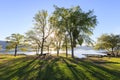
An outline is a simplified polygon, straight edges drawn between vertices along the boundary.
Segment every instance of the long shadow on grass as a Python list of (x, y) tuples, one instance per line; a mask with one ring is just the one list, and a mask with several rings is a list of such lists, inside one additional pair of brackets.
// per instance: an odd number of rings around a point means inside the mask
[(94, 63), (87, 61), (79, 59), (77, 59), (77, 61), (72, 59), (68, 59), (69, 61), (81, 66), (82, 66), (82, 68), (86, 69), (88, 73), (89, 72), (93, 77), (95, 77), (99, 80), (119, 80), (120, 78), (120, 72), (119, 71), (111, 70), (102, 66), (98, 65), (97, 65)]
[[(16, 77), (23, 80), (29, 80), (26, 78), (30, 75), (29, 74), (32, 70), (32, 68), (36, 65), (32, 63), (36, 61), (34, 60), (38, 59), (36, 58), (29, 60), (27, 56), (26, 58), (15, 59), (15, 61), (10, 61), (10, 62), (11, 63), (7, 62), (9, 65), (4, 66), (3, 71), (4, 69), (3, 73), (5, 74), (0, 75), (1, 76), (4, 78), (0, 78), (0, 79), (5, 80), (10, 80), (14, 78), (15, 77)], [(17, 61), (18, 62), (20, 63), (17, 63), (16, 67), (15, 65)], [(16, 62), (14, 63), (12, 62)]]
[(27, 58), (24, 57), (20, 57), (22, 58), (13, 59), (9, 61), (9, 60), (1, 64), (0, 63), (0, 68), (3, 68), (10, 64), (13, 64), (19, 61), (19, 62), (22, 61), (23, 61)]
[(120, 62), (115, 62), (104, 60), (98, 60), (100, 59), (97, 60), (89, 59), (93, 62), (99, 64), (120, 64)]
[(47, 60), (41, 62), (40, 60), (39, 65), (40, 65), (38, 71), (39, 71), (37, 76), (36, 79), (37, 80), (56, 80), (55, 77), (55, 73), (54, 75), (55, 71), (53, 68), (57, 67), (57, 66), (56, 62), (60, 59), (59, 58), (55, 58), (51, 57), (52, 58), (48, 58)]
[[(59, 63), (61, 60), (60, 56), (59, 58), (57, 57), (55, 58), (54, 56), (53, 58), (48, 60), (41, 63), (40, 61), (39, 65), (40, 64), (39, 72), (38, 73), (38, 77), (37, 75), (36, 80), (70, 80), (67, 76), (66, 78), (66, 74), (65, 76), (63, 70), (61, 70), (59, 66), (60, 66), (61, 63)], [(64, 63), (63, 62), (63, 64), (64, 64)]]
[[(44, 70), (49, 69), (47, 70), (53, 70), (49, 68), (45, 68), (49, 66), (47, 65), (54, 65), (51, 63), (51, 59), (53, 58), (49, 58), (43, 61), (39, 61), (38, 65), (39, 63), (37, 78), (36, 76), (36, 80), (43, 79), (43, 78), (48, 76), (45, 75), (46, 71)], [(48, 71), (50, 72), (52, 71)]]
[(89, 80), (89, 79), (82, 70), (76, 68), (77, 66), (75, 62), (75, 64), (71, 64), (71, 62), (68, 62), (66, 57), (66, 60), (64, 57), (63, 60), (67, 65), (67, 66), (71, 71), (73, 75), (75, 80)]
[[(77, 60), (58, 57), (49, 57), (45, 59), (44, 59), (25, 57), (26, 58), (21, 58), (12, 60), (7, 62), (6, 64), (3, 64), (3, 66), (0, 66), (0, 80), (13, 80), (11, 79), (18, 80), (95, 80), (93, 79), (101, 80), (119, 80), (120, 78), (119, 73), (120, 75), (120, 72), (119, 71), (111, 70), (102, 66), (96, 64), (85, 60), (77, 59)], [(63, 69), (62, 71), (63, 66), (65, 69), (66, 67), (70, 70), (73, 75), (74, 79), (67, 77), (67, 74), (66, 76)], [(90, 75), (89, 77), (87, 74), (88, 72)], [(95, 78), (94, 79), (89, 78), (91, 77)], [(62, 67), (59, 66), (62, 65)], [(65, 63), (66, 65), (64, 65)]]

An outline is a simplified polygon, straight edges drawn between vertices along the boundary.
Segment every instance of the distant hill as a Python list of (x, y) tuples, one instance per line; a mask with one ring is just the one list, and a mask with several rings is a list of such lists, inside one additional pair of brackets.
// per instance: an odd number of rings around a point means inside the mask
[(0, 41), (0, 45), (2, 45), (2, 49), (6, 49), (7, 43), (7, 41)]

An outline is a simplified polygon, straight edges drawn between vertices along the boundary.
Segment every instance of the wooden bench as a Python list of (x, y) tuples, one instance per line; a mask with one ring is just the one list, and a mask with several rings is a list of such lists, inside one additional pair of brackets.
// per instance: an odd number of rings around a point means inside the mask
[(50, 54), (48, 53), (43, 53), (43, 55), (42, 55), (44, 58)]

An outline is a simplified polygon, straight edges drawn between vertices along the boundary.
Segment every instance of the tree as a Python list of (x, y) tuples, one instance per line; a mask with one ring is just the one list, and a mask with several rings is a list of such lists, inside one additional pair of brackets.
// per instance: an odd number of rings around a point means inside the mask
[(62, 45), (63, 37), (64, 37), (62, 32), (60, 30), (56, 30), (55, 33), (54, 39), (55, 43), (54, 43), (57, 50), (57, 56), (59, 56), (59, 52)]
[(6, 48), (9, 49), (13, 49), (14, 48), (15, 49), (15, 53), (14, 56), (18, 55), (17, 54), (18, 44), (19, 46), (22, 42), (23, 44), (24, 38), (24, 36), (18, 33), (16, 34), (10, 34), (12, 35), (6, 38), (7, 39), (9, 44), (8, 44)]
[(104, 34), (100, 36), (97, 40), (97, 42), (95, 46), (96, 49), (105, 49), (106, 50), (114, 56), (118, 56), (114, 53), (117, 51), (117, 55), (118, 54), (120, 47), (120, 35), (116, 35), (112, 34), (108, 35), (109, 34)]
[(64, 35), (64, 36), (63, 48), (67, 49), (66, 50), (66, 57), (68, 57), (68, 48), (70, 48), (70, 44), (69, 46), (70, 42), (70, 39), (68, 34), (67, 31)]
[(68, 43), (67, 32), (65, 35), (65, 41), (66, 53), (66, 57), (68, 57)]
[(60, 21), (58, 21), (57, 15), (54, 15), (54, 14), (50, 17), (49, 22), (50, 22), (50, 26), (51, 26), (53, 30), (54, 37), (53, 41), (54, 39), (54, 45), (57, 51), (57, 56), (59, 56), (59, 51), (62, 45), (64, 34), (64, 30), (60, 28), (63, 28), (63, 25), (61, 25)]
[(52, 34), (46, 39), (45, 44), (46, 50), (47, 50), (49, 54), (50, 52), (50, 47), (53, 47), (54, 43), (54, 34)]
[(116, 35), (115, 38), (117, 42), (116, 49), (115, 47), (116, 56), (120, 55), (119, 52), (120, 54), (120, 35)]
[(34, 41), (35, 43), (36, 45), (37, 43), (38, 49), (38, 50), (41, 49), (40, 52), (41, 50), (41, 56), (43, 54), (44, 44), (49, 35), (51, 34), (52, 30), (50, 26), (49, 25), (48, 19), (48, 15), (47, 11), (43, 10), (41, 11), (37, 11), (39, 12), (35, 14), (34, 19), (34, 25), (33, 29), (27, 32), (27, 35), (29, 39)]
[(34, 31), (34, 27), (33, 30), (31, 30), (26, 33), (26, 41), (27, 41), (30, 46), (31, 44), (31, 48), (35, 49), (36, 53), (36, 54), (40, 54), (39, 53), (41, 46), (41, 37), (38, 35), (40, 35), (35, 29)]
[(78, 42), (81, 45), (84, 41), (88, 42), (92, 41), (91, 40), (89, 36), (92, 35), (92, 32), (97, 22), (96, 17), (97, 16), (93, 15), (93, 11), (83, 12), (81, 8), (79, 6), (73, 7), (67, 9), (63, 7), (61, 8), (60, 8), (56, 6), (55, 5), (55, 10), (53, 14), (53, 17), (57, 18), (54, 20), (57, 20), (57, 22), (59, 25), (63, 25), (61, 27), (57, 26), (57, 28), (61, 30), (65, 33), (67, 32), (70, 38), (71, 46), (72, 57), (74, 58), (74, 48)]

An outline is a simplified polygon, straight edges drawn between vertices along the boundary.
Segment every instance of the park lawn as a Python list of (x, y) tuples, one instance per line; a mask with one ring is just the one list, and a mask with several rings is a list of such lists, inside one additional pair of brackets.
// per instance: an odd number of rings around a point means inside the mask
[(113, 70), (120, 71), (120, 58), (114, 58), (104, 57), (102, 58), (91, 58), (89, 59), (93, 61), (91, 62), (94, 62), (109, 69)]
[(15, 60), (13, 59), (22, 58), (26, 56), (22, 55), (14, 57), (13, 55), (7, 54), (0, 54), (0, 64), (6, 62), (10, 60)]
[[(96, 59), (98, 58), (86, 59), (73, 59), (69, 57), (70, 58), (61, 57), (51, 56), (45, 57), (47, 58), (32, 56), (19, 56), (15, 57), (7, 55), (1, 56), (0, 54), (0, 80), (120, 80), (120, 69), (119, 71), (120, 63), (120, 58), (113, 58), (109, 59), (105, 58)], [(115, 66), (112, 66), (113, 65)]]

